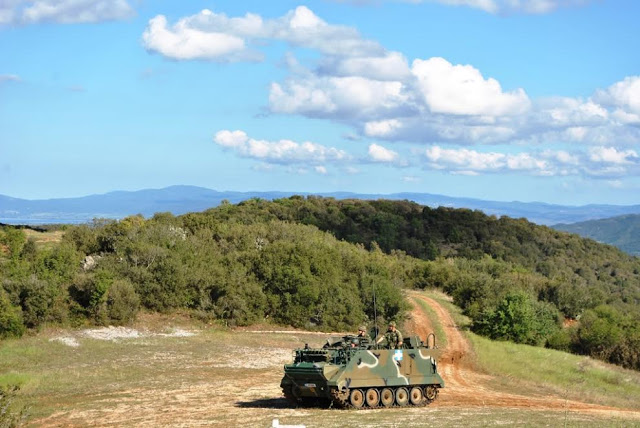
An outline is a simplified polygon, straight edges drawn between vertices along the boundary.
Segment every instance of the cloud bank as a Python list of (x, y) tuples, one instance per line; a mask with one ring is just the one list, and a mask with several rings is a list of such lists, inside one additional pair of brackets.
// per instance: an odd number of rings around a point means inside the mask
[(261, 43), (272, 40), (285, 42), (293, 46), (310, 48), (327, 55), (352, 55), (356, 53), (379, 54), (385, 50), (377, 43), (363, 39), (355, 29), (343, 26), (330, 25), (321, 19), (305, 6), (300, 6), (278, 19), (265, 20), (259, 15), (248, 13), (243, 17), (230, 18), (222, 13), (218, 14), (206, 9), (195, 15), (183, 18), (173, 25), (169, 25), (165, 16), (159, 15), (151, 19), (143, 35), (143, 44), (146, 49), (176, 60), (196, 59), (223, 62), (230, 62), (246, 60), (261, 60), (262, 54), (256, 50)]
[[(289, 140), (268, 141), (251, 138), (243, 131), (219, 131), (214, 138), (215, 144), (239, 156), (254, 159), (265, 165), (286, 165), (290, 168), (327, 174), (326, 165), (340, 163), (343, 170), (358, 171), (357, 165), (376, 163), (395, 168), (411, 167), (467, 175), (494, 174), (518, 174), (543, 177), (576, 176), (611, 180), (640, 175), (640, 158), (634, 148), (640, 141), (640, 76), (629, 76), (605, 88), (595, 89), (591, 96), (584, 98), (556, 96), (532, 99), (523, 88), (506, 88), (497, 80), (470, 64), (455, 64), (441, 57), (407, 59), (401, 52), (387, 50), (377, 42), (363, 38), (356, 29), (326, 22), (305, 6), (300, 6), (277, 19), (265, 19), (254, 13), (234, 18), (207, 10), (170, 24), (162, 14), (151, 19), (143, 35), (145, 49), (175, 60), (203, 60), (219, 62), (260, 61), (265, 59), (264, 45), (281, 41), (291, 47), (285, 58), (288, 76), (269, 85), (268, 110), (274, 114), (295, 115), (332, 121), (350, 127), (349, 143), (355, 148), (359, 140), (377, 140), (366, 146), (366, 153), (352, 154), (343, 149), (310, 142), (299, 143)], [(509, 7), (533, 13), (544, 13), (575, 2), (541, 2), (512, 0)], [(317, 53), (313, 65), (302, 66), (295, 58), (299, 48)], [(395, 142), (414, 143), (409, 154), (384, 146)], [(507, 2), (458, 2), (477, 7), (495, 5), (498, 11), (506, 7)], [(491, 146), (492, 150), (483, 150), (481, 146)]]
[[(162, 14), (152, 19), (143, 35), (143, 43), (148, 50), (176, 60), (207, 60), (219, 62), (260, 61), (264, 59), (263, 46), (274, 41), (287, 43), (290, 47), (316, 51), (320, 55), (314, 68), (305, 67), (297, 62), (293, 53), (287, 55), (289, 76), (269, 86), (268, 107), (272, 113), (298, 115), (335, 121), (351, 127), (360, 137), (425, 144), (454, 144), (468, 146), (482, 144), (538, 144), (572, 143), (598, 146), (607, 145), (620, 147), (640, 143), (640, 76), (630, 76), (603, 89), (598, 89), (587, 99), (559, 97), (531, 99), (523, 88), (503, 88), (499, 81), (469, 64), (454, 64), (442, 57), (417, 58), (410, 62), (401, 52), (389, 51), (375, 41), (365, 39), (353, 28), (327, 23), (307, 7), (300, 6), (279, 18), (264, 19), (255, 13), (233, 18), (206, 10), (170, 25)], [(568, 2), (510, 0), (504, 4), (529, 10), (551, 10)]]
[(455, 174), (475, 175), (499, 173), (514, 173), (538, 176), (577, 176), (608, 179), (630, 175), (640, 175), (640, 158), (635, 150), (627, 150), (621, 151), (613, 147), (598, 146), (589, 148), (586, 152), (572, 152), (552, 150), (545, 150), (537, 152), (523, 152), (511, 154), (496, 152), (481, 152), (464, 148), (460, 149), (449, 149), (438, 146), (431, 146), (420, 153), (424, 168), (440, 170)]
[[(581, 150), (566, 151), (545, 149), (541, 150), (506, 153), (431, 145), (423, 149), (413, 149), (404, 154), (375, 143), (369, 145), (366, 154), (359, 155), (340, 149), (311, 142), (300, 143), (289, 140), (268, 141), (251, 138), (242, 130), (222, 130), (216, 133), (213, 140), (218, 146), (239, 156), (259, 161), (261, 170), (269, 171), (278, 165), (288, 167), (290, 171), (298, 172), (312, 170), (319, 174), (327, 174), (326, 164), (338, 165), (347, 173), (359, 173), (357, 166), (374, 163), (382, 164), (395, 168), (413, 167), (459, 175), (515, 174), (544, 177), (563, 177), (572, 176), (612, 180), (629, 176), (640, 176), (640, 155), (633, 149), (621, 150), (611, 146), (596, 146)], [(415, 177), (409, 176), (405, 176), (404, 181), (416, 181)]]

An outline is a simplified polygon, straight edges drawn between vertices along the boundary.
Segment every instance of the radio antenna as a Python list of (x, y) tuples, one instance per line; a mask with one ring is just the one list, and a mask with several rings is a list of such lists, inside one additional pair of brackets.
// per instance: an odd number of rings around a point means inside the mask
[[(377, 320), (376, 298), (375, 285), (375, 281), (372, 281), (373, 297), (374, 320), (374, 328), (375, 336), (374, 340), (375, 342), (378, 336), (379, 332), (379, 330)], [(376, 350), (377, 348), (377, 341), (376, 343)]]

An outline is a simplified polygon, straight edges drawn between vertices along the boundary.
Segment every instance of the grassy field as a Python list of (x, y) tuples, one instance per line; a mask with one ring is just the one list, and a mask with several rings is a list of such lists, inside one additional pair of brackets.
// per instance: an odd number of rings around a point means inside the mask
[(33, 240), (38, 248), (48, 248), (53, 246), (61, 241), (65, 231), (59, 230), (42, 232), (29, 229), (23, 229), (24, 232), (27, 238)]
[[(10, 409), (15, 414), (25, 409), (27, 426), (192, 426), (196, 425), (270, 427), (274, 418), (282, 424), (304, 424), (308, 427), (377, 426), (485, 426), (492, 425), (543, 426), (640, 426), (640, 419), (628, 419), (623, 415), (520, 408), (469, 406), (463, 402), (450, 404), (440, 400), (425, 408), (352, 411), (329, 409), (294, 409), (282, 398), (279, 386), (283, 364), (290, 362), (292, 349), (308, 344), (320, 347), (328, 335), (298, 331), (281, 331), (280, 327), (267, 325), (249, 329), (230, 330), (219, 326), (200, 324), (185, 317), (174, 316), (144, 315), (132, 328), (110, 328), (86, 330), (46, 330), (32, 336), (0, 342), (0, 385), (21, 385), (20, 390)], [(637, 408), (640, 401), (640, 378), (637, 374), (606, 366), (591, 365), (591, 360), (541, 349), (490, 342), (470, 335), (477, 357), (477, 365), (491, 375), (492, 387), (521, 391), (525, 388), (544, 388), (612, 405)], [(443, 305), (450, 305), (442, 295), (429, 294)], [(546, 366), (544, 375), (532, 376), (530, 372), (542, 371), (541, 366)], [(588, 391), (602, 391), (594, 396)]]
[[(544, 348), (516, 344), (509, 342), (492, 341), (468, 331), (466, 335), (473, 347), (475, 364), (478, 369), (493, 376), (494, 386), (511, 392), (520, 391), (542, 391), (570, 399), (617, 407), (640, 410), (640, 372), (628, 370), (587, 357), (575, 355)], [(458, 324), (463, 330), (468, 330), (469, 321), (445, 294), (431, 291), (424, 293), (448, 309)]]

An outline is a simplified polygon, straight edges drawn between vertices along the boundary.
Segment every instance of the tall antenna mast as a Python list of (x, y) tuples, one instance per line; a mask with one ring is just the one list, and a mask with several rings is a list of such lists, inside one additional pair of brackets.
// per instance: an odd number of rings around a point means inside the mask
[[(377, 321), (376, 297), (375, 288), (375, 281), (372, 281), (373, 297), (374, 320), (374, 329), (375, 335), (374, 342), (377, 339), (379, 332)], [(376, 349), (378, 348), (377, 343), (376, 341)]]

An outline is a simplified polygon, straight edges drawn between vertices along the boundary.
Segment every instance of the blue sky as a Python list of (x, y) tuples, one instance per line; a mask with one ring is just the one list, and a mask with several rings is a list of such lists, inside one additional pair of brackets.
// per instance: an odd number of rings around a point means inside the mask
[(516, 200), (579, 205), (593, 203), (640, 204), (640, 25), (640, 2), (628, 0), (534, 0), (294, 1), (15, 0), (0, 0), (0, 194), (29, 199), (79, 196), (116, 190), (134, 190), (188, 183), (218, 190), (319, 192), (342, 191), (369, 193), (421, 192), (507, 201)]

